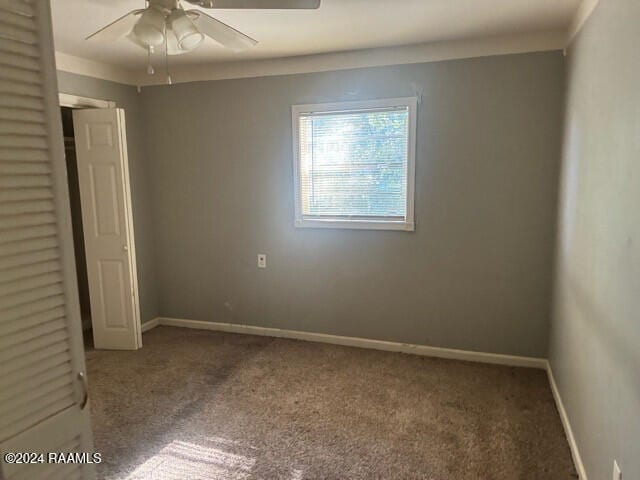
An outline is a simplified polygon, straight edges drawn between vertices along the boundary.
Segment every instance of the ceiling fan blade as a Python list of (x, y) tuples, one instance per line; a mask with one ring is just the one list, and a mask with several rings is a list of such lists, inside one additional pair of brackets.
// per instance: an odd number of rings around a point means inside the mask
[(188, 2), (205, 8), (218, 9), (319, 9), (322, 0), (187, 0)]
[(239, 51), (244, 50), (256, 45), (257, 41), (228, 25), (198, 10), (191, 10), (187, 12), (198, 30), (203, 34), (208, 36), (222, 45), (235, 51)]
[(130, 32), (137, 21), (139, 16), (144, 10), (133, 10), (92, 34), (85, 38), (88, 40), (92, 39), (103, 40), (115, 40), (126, 35)]

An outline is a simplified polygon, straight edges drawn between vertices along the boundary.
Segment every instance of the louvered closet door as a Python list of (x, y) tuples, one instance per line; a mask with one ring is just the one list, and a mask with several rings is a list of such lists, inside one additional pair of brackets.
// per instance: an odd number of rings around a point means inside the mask
[[(84, 375), (84, 356), (75, 272), (62, 134), (58, 103), (49, 4), (47, 0), (0, 0), (0, 452), (36, 452), (93, 451), (88, 409), (84, 401), (86, 392), (80, 375)], [(56, 479), (95, 478), (93, 465), (58, 464), (17, 465), (0, 461), (0, 479)]]

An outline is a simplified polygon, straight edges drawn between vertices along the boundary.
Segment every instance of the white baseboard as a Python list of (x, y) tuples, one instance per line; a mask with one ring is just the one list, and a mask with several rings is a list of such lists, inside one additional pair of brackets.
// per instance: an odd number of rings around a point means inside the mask
[(143, 333), (148, 331), (158, 326), (159, 324), (159, 318), (155, 318), (153, 319), (148, 321), (141, 324), (141, 332)]
[(530, 368), (547, 369), (547, 362), (545, 358), (526, 357), (469, 351), (436, 347), (378, 340), (281, 329), (234, 324), (160, 317), (143, 324), (143, 332), (158, 325), (208, 330), (264, 336), (285, 338), (347, 346), (403, 353), (442, 358), (477, 362)]
[(547, 360), (547, 372), (552, 392), (570, 448), (572, 457), (580, 480), (588, 480), (586, 472), (575, 438), (574, 434), (559, 391), (557, 387), (550, 363)]

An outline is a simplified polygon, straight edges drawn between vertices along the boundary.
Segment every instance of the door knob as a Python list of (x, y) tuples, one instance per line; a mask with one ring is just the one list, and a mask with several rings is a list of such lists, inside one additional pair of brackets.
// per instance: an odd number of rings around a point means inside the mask
[(128, 250), (128, 245), (124, 245), (123, 247), (123, 251), (128, 252), (129, 248)]

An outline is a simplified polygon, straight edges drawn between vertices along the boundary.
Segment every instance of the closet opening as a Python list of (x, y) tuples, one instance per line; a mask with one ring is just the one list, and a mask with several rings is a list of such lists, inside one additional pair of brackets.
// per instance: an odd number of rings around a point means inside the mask
[(125, 111), (112, 102), (64, 94), (59, 94), (59, 100), (63, 131), (77, 282), (80, 315), (85, 349), (88, 353), (94, 349), (135, 350), (142, 346), (137, 276), (136, 255), (127, 146)]
[(84, 344), (87, 351), (93, 349), (92, 326), (89, 286), (87, 274), (87, 264), (84, 237), (84, 229), (82, 216), (80, 192), (73, 120), (73, 108), (62, 106), (61, 111), (64, 140), (65, 155), (69, 193), (72, 227), (79, 300)]

